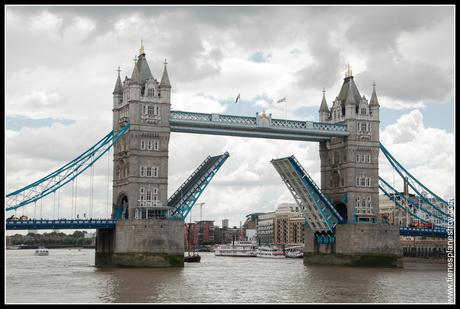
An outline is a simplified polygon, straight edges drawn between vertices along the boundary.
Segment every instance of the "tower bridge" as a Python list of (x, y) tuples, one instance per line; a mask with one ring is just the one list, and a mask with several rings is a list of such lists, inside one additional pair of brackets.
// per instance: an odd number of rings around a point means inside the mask
[[(324, 92), (319, 111), (320, 122), (274, 119), (271, 114), (257, 113), (255, 117), (178, 111), (171, 109), (171, 87), (165, 60), (161, 81), (153, 78), (142, 46), (130, 78), (126, 76), (122, 82), (119, 70), (113, 93), (113, 131), (88, 150), (56, 171), (6, 196), (6, 211), (13, 211), (36, 202), (49, 194), (55, 193), (90, 167), (113, 146), (113, 177), (112, 218), (103, 220), (84, 219), (32, 220), (24, 222), (11, 219), (6, 222), (6, 229), (73, 228), (97, 228), (96, 266), (115, 265), (149, 267), (183, 266), (184, 241), (183, 240), (183, 221), (214, 176), (229, 157), (229, 153), (207, 157), (170, 197), (167, 191), (168, 183), (169, 143), (171, 132), (220, 135), (318, 142), (321, 166), (321, 185), (317, 185), (294, 156), (275, 159), (270, 161), (302, 211), (306, 223), (305, 240), (305, 263), (330, 263), (352, 265), (382, 257), (388, 266), (396, 266), (402, 252), (399, 240), (400, 235), (427, 235), (446, 236), (446, 223), (452, 219), (446, 212), (447, 202), (432, 192), (399, 164), (379, 141), (379, 104), (374, 85), (370, 100), (360, 93), (354, 81), (351, 70), (347, 71), (341, 90), (329, 109)], [(436, 229), (431, 230), (390, 226), (379, 221), (379, 189), (414, 219), (425, 223), (436, 218)], [(409, 187), (419, 195), (423, 194), (423, 204), (416, 205), (378, 176), (379, 153), (383, 154)]]

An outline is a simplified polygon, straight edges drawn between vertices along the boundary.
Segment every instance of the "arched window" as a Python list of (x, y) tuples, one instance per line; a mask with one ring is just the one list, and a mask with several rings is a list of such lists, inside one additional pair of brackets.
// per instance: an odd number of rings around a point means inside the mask
[(148, 95), (149, 97), (153, 97), (154, 95), (154, 89), (152, 88), (148, 88)]

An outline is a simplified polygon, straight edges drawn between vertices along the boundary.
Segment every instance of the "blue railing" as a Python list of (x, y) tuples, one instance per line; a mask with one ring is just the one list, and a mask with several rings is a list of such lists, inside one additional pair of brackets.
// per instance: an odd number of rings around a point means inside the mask
[(78, 219), (66, 219), (50, 220), (46, 219), (36, 220), (35, 219), (22, 221), (18, 220), (12, 220), (8, 219), (6, 222), (6, 230), (18, 230), (41, 229), (86, 229), (109, 228), (115, 228), (115, 220), (109, 219), (84, 219), (86, 220)]

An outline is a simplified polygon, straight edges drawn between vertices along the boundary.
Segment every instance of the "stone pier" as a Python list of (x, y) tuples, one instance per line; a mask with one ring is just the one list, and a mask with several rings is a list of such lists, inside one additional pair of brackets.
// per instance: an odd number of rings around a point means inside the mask
[(319, 244), (315, 242), (314, 233), (306, 227), (305, 235), (304, 264), (322, 264), (333, 265), (356, 266), (381, 267), (402, 267), (402, 252), (400, 244), (399, 226), (394, 226), (379, 224), (338, 224), (336, 230), (336, 244)]
[(182, 221), (176, 221), (161, 219), (155, 220), (148, 219), (144, 220), (121, 220), (117, 221), (115, 230), (101, 229), (97, 231), (96, 248), (96, 266), (114, 266), (137, 267), (183, 267), (184, 263), (184, 229)]

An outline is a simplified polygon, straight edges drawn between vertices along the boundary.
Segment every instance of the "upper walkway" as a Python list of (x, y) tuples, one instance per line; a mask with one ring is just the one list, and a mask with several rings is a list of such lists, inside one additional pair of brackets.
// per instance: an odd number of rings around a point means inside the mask
[(270, 115), (263, 113), (254, 117), (188, 112), (172, 110), (169, 119), (172, 133), (174, 132), (235, 136), (264, 138), (290, 140), (307, 141), (324, 141), (328, 140), (332, 137), (343, 137), (349, 135), (346, 125), (341, 123), (335, 124), (324, 123), (307, 121), (272, 119)]

